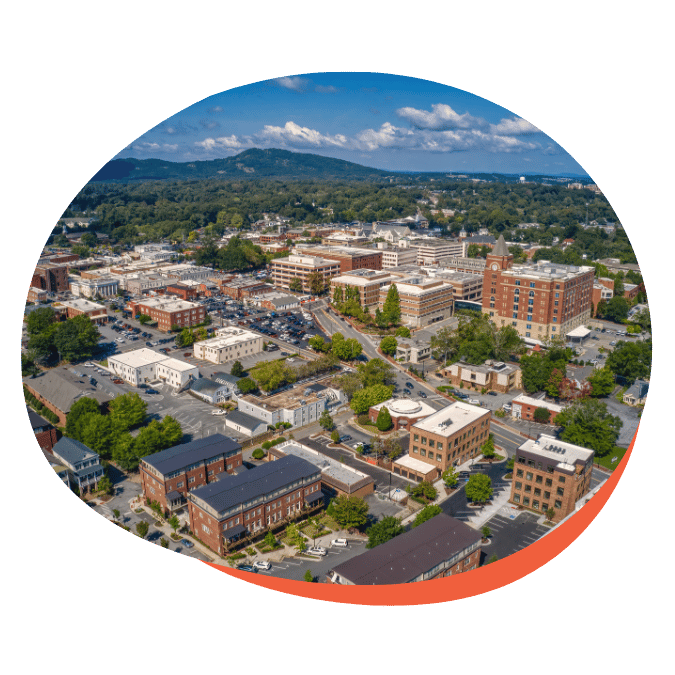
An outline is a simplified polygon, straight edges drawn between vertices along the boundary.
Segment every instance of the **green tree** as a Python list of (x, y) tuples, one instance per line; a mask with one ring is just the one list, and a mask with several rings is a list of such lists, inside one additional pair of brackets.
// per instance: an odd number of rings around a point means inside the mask
[(323, 337), (319, 335), (315, 335), (308, 340), (308, 345), (316, 351), (321, 352), (327, 351), (326, 347), (326, 343)]
[(393, 516), (386, 516), (366, 530), (368, 541), (366, 544), (366, 548), (370, 549), (382, 544), (403, 533), (405, 529), (402, 525), (400, 519)]
[(346, 396), (349, 401), (356, 392), (360, 390), (363, 386), (361, 379), (358, 373), (349, 373), (349, 372), (335, 378), (335, 384)]
[(147, 403), (141, 399), (137, 393), (130, 392), (117, 397), (111, 401), (109, 405), (110, 417), (117, 428), (122, 431), (125, 431), (141, 424), (145, 418), (147, 413)]
[(276, 547), (277, 543), (277, 541), (275, 537), (271, 531), (268, 531), (265, 536), (263, 541), (264, 541), (265, 546), (272, 548)]
[(376, 421), (376, 425), (379, 431), (384, 432), (389, 430), (393, 425), (391, 415), (387, 407), (383, 406), (380, 410)]
[(359, 363), (357, 366), (357, 371), (361, 384), (364, 388), (379, 384), (390, 386), (395, 384), (396, 380), (396, 374), (392, 365), (384, 360), (378, 358), (376, 359), (371, 359), (365, 363)]
[(254, 392), (258, 390), (258, 386), (253, 380), (247, 377), (240, 379), (237, 383), (237, 387), (241, 393), (245, 395)]
[(488, 501), (491, 497), (493, 493), (493, 490), (490, 477), (484, 474), (474, 474), (469, 479), (465, 487), (465, 492), (468, 499), (475, 503), (482, 503)]
[(151, 321), (152, 321), (152, 317), (148, 315), (144, 314), (141, 314), (138, 319), (140, 324), (144, 325)]
[(340, 286), (336, 286), (334, 293), (333, 300), (334, 304), (338, 305), (342, 303), (343, 301), (343, 292), (341, 287)]
[[(603, 318), (618, 323), (622, 323), (627, 319), (630, 306), (629, 302), (624, 296), (615, 295), (608, 301), (604, 309)], [(616, 283), (615, 285), (615, 293), (616, 293)]]
[(380, 343), (380, 348), (383, 353), (390, 355), (394, 355), (396, 352), (398, 344), (394, 336), (389, 336), (382, 339)]
[(289, 288), (290, 290), (296, 292), (302, 292), (303, 290), (302, 281), (300, 277), (295, 277), (290, 281)]
[(99, 330), (87, 315), (80, 315), (58, 324), (54, 333), (54, 345), (60, 354), (62, 359), (72, 362), (91, 357), (100, 337)]
[(360, 390), (354, 394), (350, 403), (351, 409), (357, 414), (362, 414), (367, 412), (371, 407), (387, 400), (391, 397), (393, 387), (377, 384)]
[(481, 447), (481, 452), (484, 458), (491, 459), (495, 457), (496, 453), (494, 442), (494, 437), (491, 432), (488, 437)]
[(76, 436), (78, 440), (105, 459), (109, 459), (112, 455), (112, 451), (118, 434), (113, 422), (109, 416), (104, 416), (99, 413), (86, 413), (80, 417), (76, 430)]
[(264, 458), (265, 454), (264, 450), (261, 448), (256, 448), (252, 453), (252, 458), (256, 460), (261, 460)]
[(400, 322), (401, 314), (400, 299), (396, 284), (391, 284), (388, 291), (383, 307), (382, 313), (386, 321), (391, 324), (396, 325)]
[(117, 509), (113, 509), (112, 511), (115, 521), (119, 522), (120, 520), (121, 514), (119, 510)]
[(457, 486), (459, 479), (458, 473), (455, 467), (449, 466), (442, 475), (442, 478), (446, 487), (453, 488)]
[(550, 417), (550, 409), (543, 407), (537, 407), (534, 412), (534, 421), (543, 424), (548, 424)]
[(185, 348), (189, 347), (193, 345), (195, 341), (195, 336), (192, 330), (188, 328), (184, 328), (176, 337), (176, 345), (181, 348)]
[(160, 423), (163, 449), (169, 448), (174, 446), (180, 444), (183, 436), (183, 431), (179, 422), (171, 416), (166, 416)]
[(409, 338), (411, 337), (411, 333), (409, 328), (405, 326), (399, 326), (396, 331), (395, 335), (397, 336), (395, 337)]
[(166, 538), (162, 537), (160, 541), (160, 543), (161, 547), (165, 548), (169, 548), (169, 542)]
[(180, 521), (177, 515), (173, 514), (171, 517), (168, 521), (168, 525), (171, 527), (175, 534), (180, 526)]
[(233, 364), (231, 368), (230, 374), (235, 377), (243, 377), (245, 373), (243, 366), (240, 361), (236, 360)]
[(587, 399), (574, 402), (556, 416), (556, 424), (563, 428), (560, 438), (565, 441), (594, 450), (596, 455), (602, 457), (613, 451), (623, 424), (620, 418), (612, 415), (608, 412), (606, 404), (596, 399)]
[(308, 568), (305, 573), (304, 577), (304, 581), (310, 583), (311, 583), (315, 582), (315, 578), (311, 571)]
[(330, 431), (335, 428), (335, 425), (333, 419), (330, 414), (328, 410), (324, 410), (319, 418), (319, 423), (322, 428), (328, 431)]
[(317, 271), (318, 272), (313, 272), (308, 276), (307, 281), (308, 287), (312, 294), (317, 295), (321, 295), (325, 291), (326, 287), (326, 283), (322, 273)]
[(367, 522), (368, 510), (368, 505), (362, 497), (342, 495), (333, 500), (333, 506), (334, 518), (339, 525), (344, 529), (351, 528), (358, 528), (362, 526)]
[(55, 311), (50, 307), (39, 307), (29, 314), (26, 318), (26, 329), (29, 336), (37, 335), (46, 331), (57, 319)]
[(591, 386), (591, 396), (595, 398), (601, 398), (609, 396), (615, 387), (614, 375), (609, 367), (605, 366), (605, 367), (597, 369), (586, 379)]
[(429, 501), (432, 501), (436, 499), (438, 495), (438, 491), (436, 489), (433, 484), (428, 481), (421, 481), (410, 490), (410, 494), (414, 497), (422, 497)]
[(357, 340), (353, 338), (345, 339), (338, 341), (334, 340), (337, 334), (333, 337), (332, 352), (341, 360), (351, 361), (359, 357), (363, 350), (361, 343)]
[(481, 530), (483, 540), (487, 540), (491, 536), (492, 532), (490, 528), (487, 526), (483, 526)]
[(90, 414), (96, 414), (100, 415), (100, 408), (98, 402), (94, 399), (84, 395), (73, 403), (70, 410), (67, 414), (65, 432), (67, 436), (80, 440), (78, 436), (78, 427), (80, 419), (84, 416)]
[(555, 508), (551, 507), (547, 509), (546, 514), (547, 519), (551, 522), (555, 515)]
[(136, 524), (136, 530), (139, 536), (144, 539), (148, 533), (149, 529), (149, 524), (145, 521), (141, 521)]
[(606, 367), (616, 375), (625, 379), (630, 382), (640, 378), (642, 379), (650, 377), (652, 358), (652, 346), (651, 339), (647, 341), (630, 342), (620, 341), (613, 351), (608, 356), (606, 362)]
[(138, 468), (139, 462), (139, 458), (135, 451), (135, 440), (129, 433), (125, 433), (118, 436), (112, 450), (112, 455), (113, 461), (126, 471), (134, 471)]
[(335, 443), (339, 443), (340, 439), (340, 434), (338, 430), (334, 429), (331, 434), (331, 440)]
[(97, 490), (101, 493), (107, 495), (112, 495), (114, 492), (114, 488), (112, 482), (108, 476), (104, 474), (98, 482), (97, 486)]
[(435, 504), (425, 506), (421, 511), (420, 510), (411, 525), (412, 528), (414, 528), (429, 520), (439, 514), (443, 512), (440, 506)]

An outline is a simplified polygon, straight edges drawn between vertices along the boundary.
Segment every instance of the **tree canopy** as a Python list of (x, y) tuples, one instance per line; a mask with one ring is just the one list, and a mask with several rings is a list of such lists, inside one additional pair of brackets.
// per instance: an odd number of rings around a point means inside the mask
[(368, 513), (368, 506), (363, 498), (351, 495), (341, 495), (331, 502), (333, 517), (342, 528), (358, 528), (366, 524)]
[(368, 541), (365, 547), (369, 549), (382, 544), (403, 533), (405, 529), (401, 524), (401, 520), (393, 516), (386, 516), (366, 530)]
[(555, 422), (563, 429), (560, 435), (561, 439), (573, 444), (592, 449), (601, 457), (611, 452), (614, 448), (623, 424), (620, 418), (610, 414), (605, 403), (595, 399), (590, 399), (576, 402), (557, 414)]
[(648, 378), (651, 372), (652, 354), (652, 343), (649, 339), (648, 341), (634, 341), (636, 342), (619, 341), (615, 348), (609, 355), (606, 360), (606, 367), (616, 375), (626, 379), (627, 381), (631, 382), (639, 378)]

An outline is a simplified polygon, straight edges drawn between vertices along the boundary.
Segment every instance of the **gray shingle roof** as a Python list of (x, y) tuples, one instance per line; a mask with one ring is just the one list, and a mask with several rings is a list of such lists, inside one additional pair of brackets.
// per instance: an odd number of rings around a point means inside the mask
[(287, 456), (278, 460), (264, 464), (239, 475), (222, 474), (218, 481), (206, 485), (193, 490), (189, 495), (202, 500), (218, 512), (223, 512), (242, 503), (271, 493), (298, 480), (308, 478), (312, 476), (320, 477), (320, 470), (308, 461), (295, 456)]
[(110, 396), (90, 383), (87, 377), (76, 375), (67, 368), (63, 367), (44, 372), (33, 378), (28, 377), (23, 380), (26, 385), (40, 394), (43, 398), (51, 403), (59, 410), (65, 413), (69, 412), (72, 405), (76, 400), (86, 395), (100, 403), (110, 401)]
[(497, 256), (507, 256), (510, 254), (507, 247), (504, 237), (501, 233), (491, 253), (491, 254)]
[(53, 453), (57, 455), (70, 464), (74, 465), (83, 460), (97, 454), (82, 443), (74, 439), (66, 437), (62, 437), (53, 447)]
[(227, 420), (228, 421), (252, 431), (253, 431), (260, 426), (266, 427), (266, 423), (243, 412), (238, 410), (235, 410), (228, 415)]
[(30, 423), (33, 430), (44, 427), (52, 427), (53, 425), (48, 421), (35, 412), (31, 409), (27, 407), (27, 411), (29, 418)]
[(164, 475), (184, 468), (190, 465), (213, 457), (220, 454), (230, 455), (235, 454), (241, 450), (241, 445), (235, 441), (219, 433), (184, 444), (178, 445), (148, 456), (142, 459)]
[(334, 567), (333, 571), (353, 583), (363, 585), (396, 584), (409, 582), (480, 540), (481, 534), (459, 520), (442, 513), (432, 518), (419, 526)]
[(208, 378), (201, 377), (203, 378), (194, 379), (190, 385), (190, 389), (196, 392), (207, 394), (215, 394), (216, 391), (226, 386)]

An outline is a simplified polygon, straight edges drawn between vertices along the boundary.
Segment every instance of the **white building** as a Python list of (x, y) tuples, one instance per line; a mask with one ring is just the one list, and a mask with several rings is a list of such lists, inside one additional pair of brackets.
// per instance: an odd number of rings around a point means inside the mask
[(417, 262), (417, 248), (388, 248), (382, 250), (382, 269), (386, 269), (398, 267), (403, 265), (416, 264)]
[(217, 329), (215, 337), (195, 343), (193, 347), (195, 357), (217, 364), (221, 364), (242, 357), (260, 353), (263, 348), (263, 341), (262, 336), (254, 332), (234, 327), (225, 327)]
[(98, 295), (102, 297), (111, 297), (117, 294), (119, 287), (119, 280), (113, 277), (101, 277), (93, 279), (70, 279), (70, 290), (76, 296), (80, 296), (92, 298)]
[(164, 355), (146, 348), (136, 350), (108, 357), (108, 365), (113, 371), (118, 376), (134, 386), (160, 379), (177, 389), (187, 384), (191, 377), (195, 379), (199, 377), (199, 372), (197, 367), (185, 362)]

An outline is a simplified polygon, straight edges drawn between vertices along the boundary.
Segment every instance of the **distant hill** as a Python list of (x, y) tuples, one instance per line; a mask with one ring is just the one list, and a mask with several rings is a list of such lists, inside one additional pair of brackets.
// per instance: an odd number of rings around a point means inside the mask
[(380, 180), (394, 173), (366, 167), (347, 161), (312, 154), (298, 153), (276, 149), (250, 149), (232, 157), (214, 160), (179, 163), (156, 159), (143, 160), (131, 158), (113, 160), (104, 165), (90, 181), (115, 182), (125, 182), (151, 180), (229, 179), (273, 178), (301, 180), (311, 179), (322, 180)]

